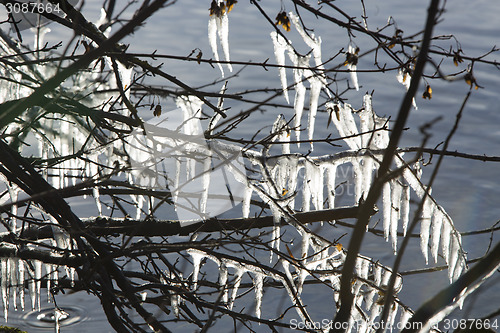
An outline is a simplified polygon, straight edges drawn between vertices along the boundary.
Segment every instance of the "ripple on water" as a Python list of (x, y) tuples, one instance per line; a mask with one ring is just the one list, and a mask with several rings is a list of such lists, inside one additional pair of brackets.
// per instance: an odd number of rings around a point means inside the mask
[(56, 320), (56, 313), (59, 318), (59, 323), (60, 327), (65, 327), (83, 322), (89, 318), (87, 312), (82, 308), (75, 306), (63, 306), (57, 313), (53, 306), (48, 306), (43, 308), (39, 311), (36, 310), (28, 312), (21, 317), (24, 323), (30, 326), (40, 328), (54, 328)]

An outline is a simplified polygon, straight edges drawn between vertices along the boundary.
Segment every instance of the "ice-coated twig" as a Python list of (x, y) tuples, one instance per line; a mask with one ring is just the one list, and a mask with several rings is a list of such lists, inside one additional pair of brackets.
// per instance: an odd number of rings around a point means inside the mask
[[(304, 30), (300, 22), (299, 17), (292, 12), (290, 12), (289, 17), (294, 26), (301, 36), (306, 44), (311, 48), (316, 68), (314, 71), (318, 73), (317, 78), (321, 81), (322, 85), (326, 87), (327, 85), (326, 77), (324, 71), (324, 66), (322, 61), (321, 48), (321, 36), (316, 37), (313, 33), (307, 34)], [(331, 94), (327, 88), (326, 92), (329, 98), (331, 98)]]
[(461, 294), (455, 298), (454, 302), (448, 305), (438, 312), (436, 313), (423, 324), (419, 332), (428, 332), (432, 327), (435, 323), (439, 323), (451, 313), (455, 309), (463, 304), (464, 300), (481, 286), (486, 281), (500, 268), (500, 264), (493, 267), (480, 279), (470, 286), (463, 289)]

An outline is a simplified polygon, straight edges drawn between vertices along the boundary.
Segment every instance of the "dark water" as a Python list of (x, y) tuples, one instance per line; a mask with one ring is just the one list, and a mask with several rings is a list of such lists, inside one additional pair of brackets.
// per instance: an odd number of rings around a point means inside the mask
[[(447, 210), (459, 231), (469, 231), (490, 227), (500, 218), (500, 168), (497, 164), (446, 157), (433, 188), (433, 196)], [(164, 9), (129, 39), (131, 52), (149, 53), (156, 49), (158, 54), (188, 55), (198, 47), (208, 58), (211, 54), (207, 38), (208, 2), (189, 0)], [(451, 143), (449, 150), (481, 155), (500, 156), (500, 71), (481, 64), (475, 64), (474, 71), (478, 84), (485, 88), (474, 91), (467, 105), (458, 130)], [(495, 45), (500, 45), (500, 1), (449, 1), (442, 22), (436, 27), (436, 33), (444, 35), (454, 34), (467, 56), (477, 57), (487, 52)], [(452, 126), (468, 87), (463, 81), (451, 83), (432, 80), (433, 97), (430, 101), (417, 97), (418, 110), (412, 112), (401, 146), (418, 146), (423, 139), (417, 128), (441, 115), (442, 120), (432, 125), (429, 147), (434, 147), (445, 139)], [(263, 61), (268, 58), (274, 63), (273, 47), (269, 35), (271, 28), (248, 1), (239, 1), (230, 15), (230, 39), (231, 59), (239, 61)], [(372, 76), (368, 73), (359, 73), (360, 92), (351, 92), (347, 95), (354, 108), (360, 108), (364, 92), (374, 90), (373, 104), (377, 114), (395, 118), (405, 89), (397, 82), (394, 74)], [(405, 33), (410, 34), (421, 30), (425, 23), (426, 3), (418, 1), (390, 1), (366, 2), (370, 28), (384, 26), (390, 14)], [(79, 306), (81, 321), (63, 329), (62, 332), (101, 332), (110, 331), (97, 299), (82, 293), (58, 296), (58, 306)], [(448, 285), (447, 272), (406, 276), (400, 297), (404, 303), (415, 309), (421, 303)], [(164, 60), (164, 69), (192, 86), (202, 85), (219, 78), (220, 71), (207, 65), (195, 66), (172, 60)], [(229, 82), (230, 91), (280, 86), (277, 71), (257, 67), (244, 69), (237, 78)], [(307, 16), (306, 24), (323, 40), (323, 60), (349, 44), (344, 30), (331, 25), (318, 26), (318, 19)], [(500, 278), (498, 272), (483, 293), (477, 298), (472, 307), (454, 314), (456, 318), (482, 316), (496, 309), (500, 298)], [(253, 134), (254, 129), (269, 126), (280, 112), (291, 118), (294, 110), (284, 107), (280, 109), (270, 109), (264, 114), (256, 114), (250, 118), (253, 126), (238, 129), (241, 136)], [(390, 245), (375, 241), (368, 235), (363, 254), (380, 259), (385, 265), (392, 265), (394, 258), (391, 253)], [(462, 237), (469, 259), (481, 256), (487, 249), (491, 235)], [(331, 311), (321, 304), (318, 292), (306, 290), (303, 298), (317, 318), (331, 319)], [(425, 268), (425, 263), (420, 253), (418, 241), (410, 243), (402, 270)], [(32, 332), (50, 332), (21, 321), (24, 314), (11, 312), (12, 324)], [(362, 15), (359, 2), (337, 1), (334, 3), (358, 18)], [(326, 114), (319, 113), (316, 123), (316, 138), (324, 137), (331, 131), (326, 128)], [(97, 1), (88, 1), (85, 7), (90, 17), (98, 18)], [(270, 13), (280, 12), (280, 2), (260, 3)], [(360, 60), (358, 69), (373, 69), (371, 56)], [(314, 153), (319, 155), (331, 153), (329, 147), (317, 145)], [(371, 42), (361, 39), (356, 42), (362, 51), (372, 47)], [(446, 50), (457, 45), (453, 39), (438, 42)], [(228, 101), (233, 113), (245, 109), (244, 105)], [(291, 37), (296, 47), (308, 51), (299, 38)], [(454, 70), (453, 64), (445, 63), (442, 70)], [(424, 176), (431, 173), (432, 165), (424, 169)], [(491, 60), (500, 58), (497, 53), (486, 57)], [(499, 241), (498, 235), (493, 235), (493, 244)], [(51, 38), (58, 39), (56, 30)]]

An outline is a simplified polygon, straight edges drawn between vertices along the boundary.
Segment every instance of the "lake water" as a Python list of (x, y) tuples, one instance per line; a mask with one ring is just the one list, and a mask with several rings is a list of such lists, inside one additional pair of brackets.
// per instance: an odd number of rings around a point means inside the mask
[[(443, 162), (432, 194), (451, 216), (459, 231), (469, 231), (491, 227), (500, 217), (500, 168), (498, 164), (448, 157)], [(207, 38), (208, 7), (211, 1), (184, 0), (160, 11), (143, 27), (126, 41), (131, 44), (128, 52), (168, 54), (184, 56), (199, 48), (205, 57), (212, 57)], [(492, 67), (477, 63), (474, 67), (474, 73), (479, 85), (485, 88), (473, 91), (456, 134), (448, 149), (477, 155), (500, 156), (500, 72)], [(458, 0), (447, 3), (447, 10), (435, 33), (444, 35), (455, 34), (466, 56), (476, 57), (486, 53), (495, 45), (500, 46), (500, 1), (472, 1)], [(418, 127), (439, 116), (443, 119), (432, 126), (428, 147), (434, 147), (444, 140), (452, 127), (457, 112), (469, 87), (462, 81), (452, 83), (429, 80), (433, 90), (433, 100), (422, 100), (423, 83), (417, 96), (418, 110), (412, 111), (401, 146), (418, 146), (422, 140)], [(240, 0), (229, 15), (230, 33), (231, 60), (261, 62), (270, 57), (269, 63), (274, 63), (273, 47), (269, 34), (272, 28), (249, 1)], [(373, 100), (375, 111), (382, 116), (396, 117), (405, 88), (396, 81), (396, 74), (375, 75), (359, 73), (360, 92), (351, 91), (345, 96), (355, 108), (361, 107), (363, 93), (374, 91)], [(404, 2), (392, 0), (366, 2), (369, 28), (385, 26), (389, 15), (393, 17), (405, 35), (417, 32), (424, 26), (427, 3), (419, 1)], [(58, 296), (58, 306), (75, 305), (83, 309), (81, 322), (62, 330), (64, 332), (111, 332), (97, 298), (80, 293)], [(400, 298), (406, 304), (415, 309), (424, 301), (449, 284), (445, 272), (406, 276)], [(220, 71), (206, 64), (196, 65), (176, 60), (162, 60), (164, 70), (192, 86), (202, 86), (220, 78)], [(271, 68), (267, 71), (260, 67), (247, 67), (235, 78), (230, 80), (228, 93), (255, 89), (280, 87), (277, 70)], [(323, 39), (323, 59), (327, 59), (341, 48), (347, 48), (349, 41), (344, 30), (305, 14), (305, 24)], [(473, 305), (454, 315), (457, 319), (463, 316), (473, 318), (487, 314), (497, 309), (500, 296), (500, 274), (497, 273)], [(281, 98), (273, 101), (282, 105), (252, 115), (247, 121), (252, 126), (242, 126), (233, 137), (248, 137), (257, 129), (270, 126), (280, 112), (290, 119), (294, 112)], [(392, 265), (394, 258), (389, 244), (383, 244), (368, 234), (362, 253), (381, 260), (385, 265)], [(465, 236), (463, 241), (469, 260), (485, 254), (490, 240), (489, 233), (479, 236)], [(407, 270), (426, 267), (420, 252), (418, 240), (410, 244), (402, 269)], [(309, 311), (324, 314), (324, 318), (331, 319), (331, 312), (316, 301), (317, 293), (307, 293), (304, 297), (310, 304)], [(12, 312), (8, 323), (32, 332), (44, 332), (48, 331), (23, 323), (22, 314)], [(326, 127), (327, 113), (319, 113), (316, 123), (315, 137), (322, 138), (333, 130)], [(360, 2), (337, 1), (334, 3), (358, 18), (362, 15)], [(83, 11), (95, 21), (99, 15), (98, 1), (87, 1)], [(280, 11), (281, 2), (259, 2), (273, 18)], [(247, 109), (243, 103), (227, 100), (225, 106), (231, 106), (230, 114)], [(373, 56), (359, 59), (358, 69), (373, 69)], [(374, 46), (373, 42), (360, 37), (356, 42), (362, 52)], [(318, 143), (313, 154), (321, 155), (332, 153), (332, 148)], [(298, 49), (307, 52), (305, 45), (292, 31), (290, 37)], [(59, 40), (61, 32), (52, 24), (53, 33), (47, 36), (48, 40)], [(455, 48), (453, 39), (438, 42), (446, 52), (451, 44)], [(443, 64), (443, 70), (455, 70), (449, 61)], [(432, 172), (432, 165), (424, 169), (424, 177)], [(500, 58), (497, 52), (486, 58), (491, 60)], [(493, 245), (500, 240), (498, 234), (492, 236)], [(163, 108), (172, 110), (176, 106), (171, 102)], [(293, 10), (292, 6), (285, 2), (286, 10)], [(156, 78), (158, 84), (170, 84)], [(236, 72), (243, 67), (234, 66)], [(339, 79), (348, 78), (340, 74)], [(335, 63), (340, 63), (343, 55)]]

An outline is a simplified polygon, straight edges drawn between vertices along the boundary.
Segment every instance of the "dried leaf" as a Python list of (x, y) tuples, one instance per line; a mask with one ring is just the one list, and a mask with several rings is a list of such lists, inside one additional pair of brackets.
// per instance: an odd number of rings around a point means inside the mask
[(232, 10), (233, 6), (238, 2), (235, 0), (227, 0), (226, 5), (227, 13), (228, 13)]
[(423, 93), (422, 98), (427, 99), (429, 99), (429, 101), (432, 97), (432, 89), (429, 84), (428, 86), (427, 84), (426, 89), (427, 90)]
[(220, 4), (218, 0), (212, 0), (212, 2), (210, 8), (209, 7), (210, 16), (214, 15), (218, 17), (222, 17), (225, 13), (226, 9), (224, 2), (220, 2)]
[(155, 110), (153, 111), (153, 115), (157, 117), (159, 117), (160, 116), (162, 112), (161, 108), (161, 104), (160, 106), (159, 104), (155, 106)]
[(276, 17), (276, 25), (282, 25), (286, 32), (290, 31), (290, 21), (286, 13), (287, 12), (281, 11)]

